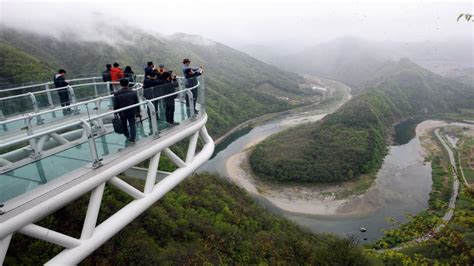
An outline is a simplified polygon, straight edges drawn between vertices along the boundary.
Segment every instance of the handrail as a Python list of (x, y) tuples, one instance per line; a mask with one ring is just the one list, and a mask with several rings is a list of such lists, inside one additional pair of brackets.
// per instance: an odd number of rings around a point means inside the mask
[[(75, 88), (83, 86), (99, 85), (114, 84), (119, 84), (119, 82), (117, 81), (110, 81), (108, 82), (100, 82), (88, 83), (84, 83), (72, 85), (70, 85), (63, 87), (49, 89), (21, 94), (3, 97), (0, 97), (0, 101), (5, 100), (24, 97), (29, 95), (32, 94), (36, 95), (60, 90), (67, 89), (70, 87)], [(129, 83), (132, 84), (136, 84), (133, 82)]]
[[(97, 98), (80, 102), (71, 104), (67, 106), (55, 108), (40, 112), (28, 113), (28, 114), (15, 117), (1, 121), (0, 119), (0, 125), (2, 125), (22, 120), (26, 118), (35, 117), (37, 117), (45, 114), (64, 110), (69, 108), (78, 106), (94, 102), (98, 99), (108, 99), (114, 96), (112, 95), (109, 95), (105, 96), (100, 96)], [(133, 84), (137, 84), (140, 86), (138, 87), (133, 89), (133, 90), (138, 91), (142, 89), (143, 89), (143, 85), (140, 83), (131, 83)], [(89, 85), (93, 85), (104, 84), (103, 82), (98, 82), (100, 83), (88, 83)], [(22, 96), (31, 96), (31, 92), (23, 95)], [(199, 81), (197, 86), (192, 87), (193, 89), (198, 87), (199, 85)], [(182, 77), (176, 77), (179, 79), (185, 79)], [(56, 90), (63, 89), (61, 88), (56, 88)], [(4, 98), (0, 98), (0, 102), (2, 99), (6, 99)], [(82, 85), (86, 86), (84, 84), (80, 84), (78, 85)], [(17, 97), (15, 96), (10, 96), (13, 97)], [(113, 84), (115, 83), (110, 82)], [(184, 90), (180, 91), (183, 92)]]
[[(76, 121), (60, 126), (56, 127), (13, 140), (4, 143), (0, 143), (0, 149), (4, 148), (23, 142), (27, 141), (50, 134), (54, 132), (82, 124), (82, 120), (85, 120), (87, 122), (91, 122), (107, 116), (113, 114), (117, 113), (143, 105), (147, 107), (148, 102), (152, 102), (156, 101), (175, 95), (185, 92), (192, 94), (191, 90), (199, 87), (202, 84), (198, 81), (196, 85), (192, 87), (181, 90), (165, 95), (161, 96), (132, 105), (122, 108), (97, 115), (94, 115), (89, 118), (78, 117)], [(49, 110), (41, 113), (28, 114), (28, 116), (12, 119), (13, 120), (0, 121), (0, 125), (3, 124), (25, 119), (26, 118), (31, 120), (37, 116), (50, 112), (61, 110), (66, 108), (75, 107), (69, 104), (69, 106), (58, 108), (53, 110)], [(92, 102), (113, 97), (113, 95), (109, 95), (105, 97), (101, 97), (91, 100), (75, 104), (75, 106), (81, 105)], [(140, 87), (135, 90), (141, 89)]]
[[(51, 82), (46, 82), (42, 83), (29, 85), (18, 87), (13, 88), (3, 89), (0, 88), (0, 93), (7, 92), (31, 88), (45, 86), (54, 84), (54, 82), (50, 81)], [(85, 78), (79, 78), (67, 80), (67, 82), (73, 82), (89, 80), (102, 79), (102, 77), (89, 77)], [(145, 75), (139, 74), (138, 73), (137, 77), (142, 77)], [(40, 90), (43, 91), (52, 90), (54, 89), (43, 89), (45, 90)], [(82, 85), (80, 84), (73, 84), (74, 86), (78, 85)], [(41, 91), (36, 91), (36, 92), (40, 92)], [(109, 82), (112, 83), (112, 81)], [(61, 87), (64, 88), (66, 87)]]
[[(31, 88), (49, 85), (53, 85), (55, 83), (50, 81), (50, 82), (41, 83), (39, 84), (35, 84), (18, 87), (6, 89), (0, 89), (0, 93), (3, 92), (8, 92), (18, 90)], [(66, 81), (70, 82), (74, 82), (78, 81), (89, 80), (102, 79), (102, 77), (90, 77), (86, 78), (80, 78), (68, 80)]]
[[(0, 120), (0, 125), (1, 125), (18, 121), (22, 120), (26, 118), (33, 118), (37, 116), (40, 116), (45, 114), (64, 110), (73, 107), (79, 106), (97, 101), (99, 99), (107, 99), (113, 97), (113, 95), (109, 95), (105, 96), (100, 96), (97, 98), (80, 102), (71, 104), (67, 106), (55, 108), (56, 109), (51, 109), (44, 111), (36, 113), (29, 113), (25, 115), (20, 116), (5, 120), (1, 121)], [(141, 89), (141, 87), (137, 88), (134, 88), (135, 91)]]
[[(102, 85), (119, 84), (118, 80), (113, 82), (102, 82), (86, 83), (71, 85), (64, 87), (51, 89), (50, 90), (48, 86), (46, 90), (30, 92), (18, 95), (14, 95), (0, 98), (0, 102), (13, 99), (23, 98), (27, 98), (31, 99), (33, 108), (35, 113), (44, 114), (44, 112), (40, 112), (35, 96), (45, 93), (48, 98), (48, 105), (50, 110), (46, 111), (46, 113), (62, 110), (72, 107), (77, 106), (75, 97), (74, 96), (74, 89), (87, 86), (95, 86), (95, 97), (99, 97), (99, 94), (97, 92), (97, 85)], [(55, 107), (51, 95), (52, 92), (61, 90), (63, 89), (67, 89), (69, 94), (72, 98), (71, 101), (72, 105), (61, 108), (50, 109)], [(29, 116), (25, 114), (26, 112), (18, 114), (10, 118), (17, 120), (6, 120), (5, 113), (4, 114), (0, 108), (0, 125), (4, 125), (8, 122), (17, 121)], [(143, 86), (138, 82), (133, 82), (131, 84)], [(42, 123), (42, 119), (38, 116), (38, 123)], [(93, 78), (85, 78), (80, 80), (95, 79)], [(179, 77), (178, 75), (177, 79), (184, 79), (184, 77)], [(138, 78), (144, 75), (136, 75)], [(141, 90), (140, 86), (137, 90)], [(109, 97), (103, 97), (106, 99)]]

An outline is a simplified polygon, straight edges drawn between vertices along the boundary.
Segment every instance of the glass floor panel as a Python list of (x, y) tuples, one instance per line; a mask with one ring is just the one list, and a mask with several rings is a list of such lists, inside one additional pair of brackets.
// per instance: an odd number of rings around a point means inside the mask
[[(30, 191), (39, 186), (84, 166), (91, 165), (92, 159), (88, 141), (24, 166), (0, 175), (0, 203), (9, 200), (26, 192)], [(97, 151), (99, 158), (116, 153), (127, 147), (128, 143), (123, 135), (113, 132), (95, 139)], [(137, 120), (137, 142), (146, 137), (152, 134), (151, 126), (147, 118), (141, 122)], [(176, 122), (181, 122), (188, 119), (188, 109), (185, 104), (179, 101), (175, 101), (175, 111), (174, 118)], [(158, 126), (159, 132), (169, 126), (164, 120), (164, 110), (161, 106), (159, 112), (162, 116), (158, 121)]]

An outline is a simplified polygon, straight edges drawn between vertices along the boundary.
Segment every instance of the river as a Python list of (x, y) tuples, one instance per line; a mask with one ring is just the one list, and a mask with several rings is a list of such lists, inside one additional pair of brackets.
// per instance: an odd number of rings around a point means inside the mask
[[(282, 116), (255, 127), (249, 132), (233, 142), (202, 167), (199, 171), (206, 171), (219, 174), (242, 187), (255, 196), (261, 205), (272, 212), (281, 215), (314, 232), (327, 232), (342, 235), (355, 235), (362, 243), (378, 240), (383, 234), (382, 230), (392, 228), (393, 224), (387, 221), (388, 216), (400, 222), (406, 222), (406, 214), (415, 214), (427, 208), (429, 195), (431, 188), (431, 164), (424, 162), (424, 153), (420, 143), (419, 134), (403, 145), (389, 147), (389, 152), (385, 159), (374, 183), (365, 194), (341, 200), (325, 196), (321, 198), (310, 194), (320, 194), (314, 187), (301, 189), (293, 187), (285, 188), (277, 187), (274, 191), (262, 190), (257, 181), (252, 179), (243, 165), (248, 153), (248, 148), (271, 135), (296, 125), (322, 119), (326, 115), (319, 110), (315, 110)], [(360, 232), (361, 227), (368, 229), (365, 233)], [(310, 196), (300, 196), (306, 193)]]

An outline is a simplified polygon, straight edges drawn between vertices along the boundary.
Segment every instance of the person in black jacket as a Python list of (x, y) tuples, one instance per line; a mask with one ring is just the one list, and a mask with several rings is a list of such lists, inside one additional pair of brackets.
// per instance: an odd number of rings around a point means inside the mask
[(104, 70), (102, 76), (103, 82), (111, 81), (110, 71), (112, 66), (110, 65), (112, 64), (106, 64), (106, 70)]
[(154, 70), (154, 65), (152, 61), (148, 61), (150, 62), (147, 62), (147, 66), (144, 70), (145, 74), (144, 76), (144, 80), (145, 80), (149, 79), (151, 75)]
[[(144, 80), (143, 85), (143, 95), (145, 99), (150, 100), (158, 97), (161, 96), (159, 89), (160, 84), (157, 78), (156, 72), (151, 72), (147, 79)], [(154, 105), (156, 113), (158, 113), (159, 103), (160, 102), (156, 100), (151, 103)], [(150, 108), (147, 108), (148, 117), (151, 118)], [(157, 118), (158, 120), (158, 116), (157, 114)], [(150, 121), (150, 125), (151, 127), (151, 123)]]
[[(71, 105), (70, 104), (69, 93), (67, 89), (68, 83), (65, 79), (64, 74), (65, 76), (66, 72), (64, 69), (60, 69), (56, 75), (54, 77), (54, 82), (55, 88), (62, 88), (57, 91), (59, 96), (61, 106), (63, 107)], [(71, 109), (70, 108), (66, 108), (64, 109), (63, 110), (63, 115), (66, 115), (71, 113)]]
[[(103, 82), (109, 82), (111, 81), (111, 77), (110, 72), (112, 66), (110, 65), (112, 64), (106, 64), (106, 70), (104, 70), (102, 76)], [(109, 89), (110, 93), (113, 93), (113, 88), (111, 84), (109, 84)]]
[[(164, 95), (167, 95), (176, 92), (176, 88), (178, 87), (178, 84), (175, 77), (174, 78), (171, 71), (165, 71), (165, 72), (161, 74), (162, 82), (164, 83), (162, 86), (162, 90)], [(165, 114), (167, 123), (171, 125), (176, 125), (180, 124), (174, 121), (175, 101), (177, 95), (171, 95), (173, 96), (169, 96), (164, 99), (165, 107)]]
[[(203, 67), (201, 66), (198, 68), (192, 68), (190, 64), (191, 64), (191, 62), (188, 58), (184, 58), (182, 64), (183, 62), (182, 71), (184, 76), (186, 80), (186, 88), (191, 88), (197, 85), (197, 77), (203, 74)], [(191, 90), (191, 91), (193, 95), (194, 109), (194, 113), (197, 114), (199, 110), (196, 110), (196, 105), (198, 94), (198, 89), (197, 87)], [(189, 100), (187, 96), (186, 98), (186, 106), (190, 107), (189, 106)]]
[(135, 79), (135, 75), (130, 66), (126, 66), (124, 70), (124, 78), (128, 79), (130, 83), (133, 83)]
[[(132, 105), (139, 103), (137, 93), (129, 88), (129, 81), (124, 78), (120, 80), (121, 89), (114, 93), (114, 99), (113, 97), (114, 106), (114, 110), (116, 110)], [(136, 137), (136, 132), (135, 117), (140, 114), (140, 109), (138, 105), (137, 107), (124, 110), (124, 111), (119, 112), (119, 114), (122, 124), (124, 130), (124, 134), (130, 143), (135, 143)], [(130, 128), (130, 132), (128, 129), (127, 122)]]

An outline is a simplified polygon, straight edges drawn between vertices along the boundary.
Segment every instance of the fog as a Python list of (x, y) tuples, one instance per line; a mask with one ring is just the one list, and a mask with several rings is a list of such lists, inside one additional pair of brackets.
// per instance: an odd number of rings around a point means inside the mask
[(66, 32), (65, 36), (79, 35), (92, 39), (107, 33), (102, 27), (108, 24), (114, 25), (126, 31), (136, 27), (151, 33), (167, 35), (180, 32), (199, 35), (237, 48), (249, 45), (263, 45), (283, 49), (302, 49), (337, 37), (349, 35), (377, 41), (428, 41), (453, 40), (472, 43), (474, 22), (456, 21), (459, 13), (473, 13), (473, 1), (431, 1), (413, 0), (391, 1), (291, 1), (273, 0), (253, 1), (249, 0), (229, 1), (198, 1), (180, 0), (176, 1), (103, 1), (99, 3), (92, 1), (74, 2), (0, 1), (0, 23), (12, 27), (59, 36), (60, 32)]

